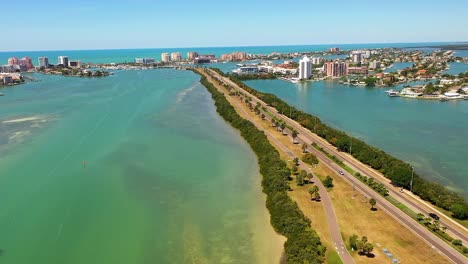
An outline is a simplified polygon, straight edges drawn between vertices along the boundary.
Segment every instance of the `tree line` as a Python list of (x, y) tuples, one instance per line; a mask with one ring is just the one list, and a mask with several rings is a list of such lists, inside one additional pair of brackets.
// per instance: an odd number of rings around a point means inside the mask
[[(303, 126), (326, 140), (340, 151), (349, 152), (352, 144), (352, 156), (365, 164), (382, 173), (386, 178), (390, 179), (393, 185), (407, 189), (411, 189), (411, 180), (413, 171), (411, 165), (390, 155), (383, 151), (347, 134), (344, 132), (331, 127), (325, 124), (317, 117), (302, 111), (288, 104), (274, 95), (260, 92), (246, 85), (234, 76), (230, 76), (230, 79), (241, 87), (267, 104), (277, 109), (278, 112), (288, 113), (291, 119), (293, 119)], [(453, 217), (460, 219), (468, 219), (468, 203), (458, 194), (449, 190), (437, 183), (426, 180), (416, 173), (414, 173), (414, 177), (412, 191), (423, 199), (452, 213)], [(223, 75), (225, 75), (218, 69), (214, 70)]]
[(201, 82), (211, 94), (214, 101), (218, 113), (235, 128), (240, 130), (242, 136), (248, 143), (257, 156), (261, 175), (263, 176), (262, 181), (263, 191), (267, 196), (266, 204), (271, 216), (270, 222), (275, 230), (287, 238), (285, 245), (285, 254), (287, 263), (307, 263), (312, 264), (319, 263), (323, 263), (326, 250), (315, 230), (312, 229), (310, 220), (302, 213), (295, 202), (291, 200), (287, 193), (289, 189), (286, 179), (290, 177), (291, 171), (287, 166), (286, 162), (280, 159), (280, 156), (276, 149), (272, 146), (263, 132), (259, 130), (249, 121), (239, 116), (235, 110), (222, 93), (218, 92), (211, 82), (209, 82), (206, 77), (195, 71), (193, 71), (201, 76)]

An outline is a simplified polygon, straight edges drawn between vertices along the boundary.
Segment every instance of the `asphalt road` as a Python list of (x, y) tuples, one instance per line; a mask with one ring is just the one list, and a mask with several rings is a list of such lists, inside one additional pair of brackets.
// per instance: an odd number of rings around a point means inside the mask
[[(352, 257), (347, 250), (343, 240), (341, 234), (332, 202), (328, 194), (326, 189), (323, 185), (320, 180), (315, 181), (315, 183), (319, 188), (319, 192), (327, 218), (329, 229), (334, 246), (336, 251), (339, 255), (344, 264), (350, 264), (355, 263)], [(268, 138), (270, 142), (274, 144), (285, 153), (292, 159), (296, 158), (292, 151), (279, 141), (268, 131), (264, 129), (262, 125), (257, 122), (252, 117), (253, 114), (242, 107), (240, 101), (232, 97), (227, 96), (227, 100), (234, 106), (237, 111), (241, 112), (242, 116), (254, 124), (259, 130), (263, 131)], [(300, 167), (308, 172), (313, 173), (307, 165), (301, 161), (299, 161)], [(215, 83), (215, 87), (222, 93), (226, 93), (226, 91), (222, 89), (217, 85)], [(314, 175), (317, 180), (318, 178)]]
[[(212, 75), (242, 92), (249, 95), (252, 99), (253, 106), (258, 102), (263, 106), (268, 108), (269, 112), (278, 118), (285, 121), (287, 125), (295, 129), (298, 133), (297, 141), (306, 143), (309, 145), (314, 142), (331, 154), (336, 156), (343, 160), (357, 171), (364, 175), (372, 177), (385, 184), (389, 190), (390, 195), (412, 208), (417, 212), (421, 212), (427, 214), (430, 212), (437, 212), (437, 210), (433, 209), (421, 201), (418, 202), (414, 201), (415, 198), (400, 192), (394, 192), (394, 187), (389, 184), (388, 180), (382, 181), (382, 175), (363, 164), (348, 156), (338, 151), (332, 146), (319, 137), (303, 127), (296, 122), (278, 113), (273, 107), (268, 107), (265, 103), (249, 93), (228, 79), (211, 70), (209, 70)], [(345, 171), (343, 177), (349, 182), (354, 185), (356, 189), (365, 195), (376, 199), (379, 206), (403, 225), (425, 241), (435, 250), (449, 259), (452, 263), (468, 263), (468, 259), (445, 242), (443, 241), (413, 219), (397, 208), (385, 199)], [(441, 213), (437, 213), (443, 221), (443, 225), (447, 226), (447, 230), (464, 241), (466, 241), (466, 236), (457, 224), (458, 224)], [(339, 172), (342, 168), (322, 153), (312, 147), (308, 150), (313, 153), (331, 169)], [(233, 102), (238, 104), (237, 100)]]

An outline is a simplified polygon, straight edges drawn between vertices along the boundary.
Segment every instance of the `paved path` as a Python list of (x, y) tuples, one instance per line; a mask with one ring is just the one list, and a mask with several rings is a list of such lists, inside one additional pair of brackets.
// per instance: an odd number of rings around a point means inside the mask
[[(283, 115), (277, 113), (276, 109), (268, 106), (263, 102), (234, 83), (228, 78), (224, 77), (209, 69), (210, 73), (218, 79), (240, 91), (251, 96), (253, 105), (260, 103), (262, 107), (267, 107), (270, 113), (276, 117), (284, 121), (291, 127), (298, 131), (298, 136), (297, 141), (306, 143), (309, 145), (314, 142), (331, 154), (336, 156), (342, 159), (357, 171), (364, 175), (376, 178), (380, 182), (386, 184), (390, 194), (410, 207), (414, 207), (417, 211), (425, 213), (438, 211), (430, 209), (421, 201), (415, 201), (414, 197), (409, 196), (394, 190), (394, 187), (390, 185), (388, 179), (384, 178), (381, 174), (361, 163), (350, 156), (338, 151), (324, 140), (303, 127), (295, 121)], [(452, 263), (468, 263), (468, 259), (445, 242), (443, 241), (413, 219), (397, 208), (385, 199), (348, 173), (344, 171), (343, 177), (349, 182), (355, 186), (357, 190), (369, 197), (374, 197), (377, 201), (381, 208), (415, 234), (420, 237), (435, 250), (449, 259)], [(444, 223), (450, 232), (464, 241), (466, 241), (465, 229), (449, 218), (445, 216)], [(313, 148), (308, 149), (316, 155), (320, 160), (324, 161), (324, 164), (334, 171), (340, 171), (342, 168), (322, 153)], [(445, 215), (439, 213), (442, 219)]]
[[(344, 264), (350, 264), (355, 263), (352, 257), (347, 250), (343, 241), (332, 202), (325, 187), (323, 185), (319, 179), (314, 183), (319, 187), (319, 191), (326, 215), (330, 233), (336, 251), (341, 258)], [(227, 95), (226, 98), (234, 107), (240, 115), (251, 122), (268, 137), (269, 141), (275, 145), (285, 153), (292, 159), (297, 158), (290, 149), (278, 140), (268, 131), (252, 117), (252, 112), (246, 111), (238, 100)], [(299, 161), (300, 167), (308, 172), (313, 173), (307, 165), (301, 161)], [(211, 81), (219, 91), (225, 94), (228, 92), (222, 88), (212, 80)], [(314, 175), (317, 180), (318, 178)]]

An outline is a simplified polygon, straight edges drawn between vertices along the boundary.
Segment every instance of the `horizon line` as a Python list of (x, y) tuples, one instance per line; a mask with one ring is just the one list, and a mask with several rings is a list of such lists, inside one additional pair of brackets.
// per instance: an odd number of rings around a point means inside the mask
[(16, 50), (0, 51), (0, 53), (23, 52), (43, 52), (66, 51), (91, 51), (114, 50), (133, 50), (156, 49), (186, 49), (191, 48), (195, 49), (218, 48), (236, 48), (267, 47), (273, 47), (296, 46), (311, 46), (334, 45), (350, 45), (383, 44), (415, 44), (422, 43), (420, 44), (441, 43), (451, 43), (455, 44), (468, 43), (468, 39), (463, 41), (433, 41), (411, 42), (378, 42), (356, 43), (332, 43), (310, 44), (296, 44), (262, 45), (251, 45), (229, 46), (214, 46), (182, 47), (152, 47), (130, 48), (108, 48), (86, 49), (67, 49), (45, 50)]

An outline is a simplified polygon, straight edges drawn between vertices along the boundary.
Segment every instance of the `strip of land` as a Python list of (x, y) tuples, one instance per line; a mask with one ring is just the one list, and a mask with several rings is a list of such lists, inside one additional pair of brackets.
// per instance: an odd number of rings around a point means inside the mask
[[(402, 224), (435, 248), (442, 254), (455, 263), (463, 263), (466, 259), (466, 258), (423, 227), (390, 203), (382, 197), (376, 196), (373, 190), (372, 190), (362, 183), (357, 181), (353, 176), (348, 173), (345, 173), (344, 178), (348, 181), (356, 186), (358, 191), (360, 191), (367, 196), (375, 196), (381, 206), (391, 215)], [(214, 71), (209, 70), (210, 74), (215, 78), (243, 93), (248, 94), (252, 99), (252, 104), (260, 103), (263, 107), (268, 108), (270, 115), (272, 112), (274, 116), (286, 121), (288, 126), (292, 127), (300, 133), (298, 141), (309, 144), (313, 142), (319, 143), (321, 146), (324, 143), (322, 139), (314, 137), (311, 132), (304, 129), (294, 121), (290, 120), (279, 114), (272, 108), (270, 108), (264, 103), (242, 89), (228, 79), (220, 75)], [(321, 152), (310, 149), (315, 154), (333, 171), (341, 170), (341, 168)], [(370, 170), (370, 169), (358, 164), (352, 163), (351, 164), (358, 169), (365, 171)], [(330, 146), (325, 146), (329, 152)], [(366, 176), (371, 173), (366, 172)]]

